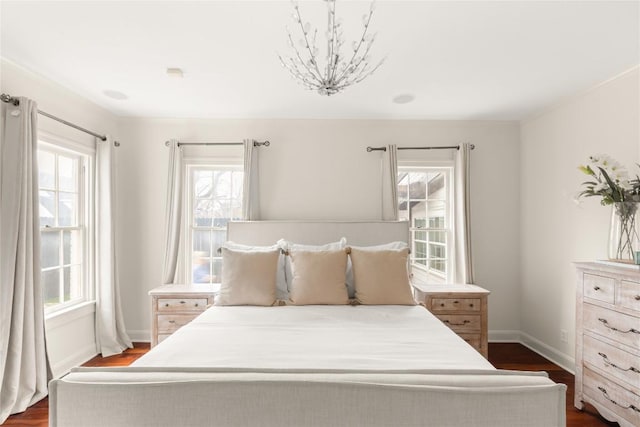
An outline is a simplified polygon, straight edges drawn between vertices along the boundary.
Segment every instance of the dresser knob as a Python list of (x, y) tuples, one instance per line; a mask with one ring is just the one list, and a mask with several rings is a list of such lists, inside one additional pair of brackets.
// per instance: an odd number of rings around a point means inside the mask
[(596, 286), (595, 286), (592, 288), (596, 291), (600, 290), (600, 287)]
[(174, 324), (175, 322), (175, 320), (169, 320), (169, 323)]
[(169, 305), (169, 303), (165, 303), (165, 307), (168, 307)]
[(460, 302), (456, 300), (455, 299), (454, 304), (458, 304)]
[(443, 307), (446, 305), (443, 303), (441, 303), (440, 306)]
[(633, 298), (637, 301), (640, 301), (640, 295), (637, 295)]
[(474, 307), (474, 304), (472, 303), (471, 302), (470, 307)]
[(195, 303), (195, 307), (198, 307), (198, 303)]
[(180, 301), (180, 304), (185, 304), (185, 301)]

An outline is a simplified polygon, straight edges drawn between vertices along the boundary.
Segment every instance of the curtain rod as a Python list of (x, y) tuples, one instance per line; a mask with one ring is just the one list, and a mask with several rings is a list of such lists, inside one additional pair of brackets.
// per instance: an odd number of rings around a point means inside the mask
[[(245, 143), (239, 142), (178, 142), (178, 147), (183, 146), (191, 146), (195, 145), (206, 146), (220, 145), (227, 146), (242, 145)], [(270, 142), (267, 140), (263, 142), (258, 141), (254, 141), (254, 146), (270, 146)], [(170, 141), (166, 141), (164, 145), (169, 147)]]
[[(455, 146), (437, 146), (415, 147), (397, 147), (397, 150), (428, 150), (449, 149), (453, 149), (460, 150), (460, 145)], [(374, 147), (368, 146), (366, 149), (367, 152), (378, 151), (385, 151), (388, 149), (385, 147)], [(475, 145), (471, 144), (469, 149), (475, 149)]]
[[(105, 135), (101, 135), (70, 122), (60, 118), (48, 113), (38, 109), (38, 113), (44, 116), (76, 129), (100, 139), (104, 141), (107, 139)], [(11, 95), (3, 93), (0, 97), (0, 100), (6, 103), (10, 103), (15, 106), (18, 106), (20, 102), (18, 98), (12, 97)], [(120, 146), (120, 142), (114, 141), (114, 145), (117, 147)]]

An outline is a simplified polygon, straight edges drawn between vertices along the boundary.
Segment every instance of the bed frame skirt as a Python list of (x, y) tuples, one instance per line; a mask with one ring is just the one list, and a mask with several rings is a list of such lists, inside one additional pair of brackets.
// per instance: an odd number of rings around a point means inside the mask
[(68, 375), (50, 382), (49, 419), (51, 427), (90, 426), (96, 427), (141, 426), (272, 426), (276, 427), (431, 426), (443, 427), (500, 426), (541, 427), (565, 426), (565, 385), (553, 383), (544, 373), (505, 371), (466, 371), (378, 372), (297, 372), (188, 369), (127, 367), (123, 368), (76, 368)]

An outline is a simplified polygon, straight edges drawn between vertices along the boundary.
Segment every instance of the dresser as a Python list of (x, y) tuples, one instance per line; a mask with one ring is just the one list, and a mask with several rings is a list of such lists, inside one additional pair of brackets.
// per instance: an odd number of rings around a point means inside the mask
[(165, 285), (152, 289), (149, 293), (151, 300), (152, 329), (151, 334), (151, 348), (156, 345), (181, 327), (187, 324), (213, 304), (215, 294), (220, 286), (216, 284), (195, 284), (193, 285)]
[(582, 409), (585, 401), (594, 406), (602, 416), (625, 427), (640, 426), (640, 267), (632, 265), (609, 263), (577, 263), (576, 350), (575, 394), (574, 401), (576, 408)]
[(431, 285), (414, 283), (414, 293), (417, 301), (426, 308), (479, 352), (486, 358), (488, 357), (488, 319), (487, 302), (490, 291), (475, 285), (459, 285), (437, 284)]

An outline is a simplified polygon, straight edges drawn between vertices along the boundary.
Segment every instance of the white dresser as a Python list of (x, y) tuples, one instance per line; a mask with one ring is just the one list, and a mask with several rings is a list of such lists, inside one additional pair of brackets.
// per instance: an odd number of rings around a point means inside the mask
[(590, 403), (607, 419), (618, 422), (623, 427), (640, 426), (640, 266), (610, 263), (576, 263), (577, 272), (576, 347), (575, 406), (582, 410), (584, 401)]

